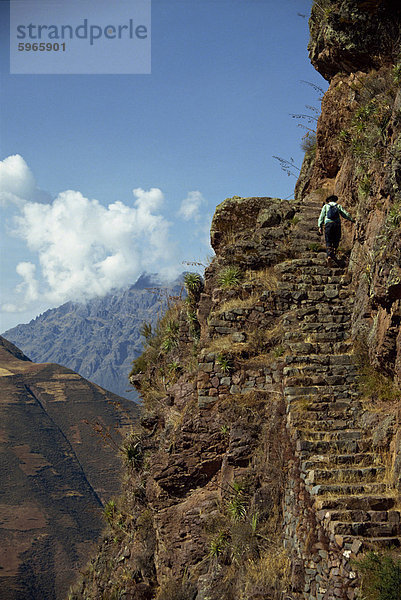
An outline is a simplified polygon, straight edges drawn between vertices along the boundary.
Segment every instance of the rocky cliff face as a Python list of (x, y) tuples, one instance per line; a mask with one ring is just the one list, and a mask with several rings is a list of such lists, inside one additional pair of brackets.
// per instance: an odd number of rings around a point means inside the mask
[(391, 65), (395, 63), (399, 57), (399, 21), (401, 13), (401, 8), (395, 0), (322, 0), (313, 4), (310, 20), (311, 39), (308, 48), (311, 62), (323, 77), (330, 81), (339, 72), (348, 74), (360, 71), (366, 72), (380, 67), (384, 64)]
[[(378, 2), (366, 3), (334, 2), (330, 4), (337, 21), (347, 30), (350, 41), (346, 42), (333, 33), (329, 14), (318, 26), (316, 16), (319, 9), (315, 6), (312, 12), (310, 53), (313, 64), (326, 76), (329, 69), (320, 55), (345, 56), (351, 47), (353, 54), (352, 69), (347, 69), (340, 59), (332, 61), (330, 87), (324, 98), (317, 130), (317, 149), (313, 172), (309, 182), (309, 190), (322, 188), (338, 195), (359, 221), (357, 228), (346, 240), (352, 248), (350, 266), (356, 285), (356, 307), (353, 318), (354, 336), (368, 344), (370, 361), (398, 380), (400, 376), (399, 340), (398, 336), (400, 287), (400, 255), (399, 248), (401, 149), (401, 63), (397, 62), (398, 46), (393, 44), (400, 38), (400, 7), (394, 3)], [(373, 28), (385, 27), (386, 33), (370, 38)], [(354, 16), (349, 22), (345, 19), (344, 11)], [(359, 23), (352, 34), (352, 22)], [(365, 40), (365, 48), (360, 39), (361, 35)]]
[(87, 555), (103, 528), (102, 507), (119, 488), (122, 464), (116, 452), (136, 415), (135, 405), (90, 383), (71, 370), (52, 364), (37, 364), (32, 362), (18, 349), (0, 336), (0, 453), (1, 457), (0, 480), (0, 523), (1, 537), (0, 560), (0, 598), (7, 600), (51, 600), (64, 598), (74, 575), (74, 571), (85, 563)]
[(101, 298), (96, 298), (84, 303), (69, 302), (57, 308), (49, 310), (29, 323), (20, 325), (5, 332), (4, 336), (20, 348), (36, 362), (54, 362), (72, 369), (91, 381), (121, 396), (138, 399), (134, 389), (130, 390), (127, 375), (130, 371), (132, 360), (142, 352), (143, 342), (140, 331), (144, 322), (155, 323), (159, 315), (165, 308), (168, 296), (179, 295), (182, 285), (178, 282), (161, 287), (155, 278), (143, 275), (136, 284), (125, 290), (116, 290)]
[[(399, 8), (387, 2), (317, 1), (312, 9), (310, 53), (312, 62), (330, 82), (318, 124), (316, 154), (307, 158), (293, 202), (269, 198), (231, 198), (217, 207), (210, 236), (217, 255), (206, 271), (204, 286), (195, 278), (187, 280), (188, 300), (185, 306), (176, 306), (149, 336), (144, 355), (135, 363), (131, 379), (144, 397), (141, 423), (133, 438), (137, 453), (108, 535), (73, 594), (73, 600), (116, 597), (132, 599), (260, 600), (264, 599), (353, 600), (367, 583), (356, 565), (366, 551), (400, 547), (401, 537), (399, 502), (401, 451), (398, 421), (401, 335), (399, 331), (401, 292), (399, 238), (401, 222), (400, 172), (401, 164), (401, 70), (392, 41), (400, 36)], [(339, 264), (328, 268), (316, 225), (323, 199), (334, 192), (357, 220), (357, 225), (344, 224)]]

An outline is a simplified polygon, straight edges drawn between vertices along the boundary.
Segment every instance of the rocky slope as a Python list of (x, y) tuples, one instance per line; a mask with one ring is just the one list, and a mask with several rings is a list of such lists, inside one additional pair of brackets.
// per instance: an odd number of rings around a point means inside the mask
[(137, 399), (134, 389), (128, 390), (129, 386), (127, 375), (130, 371), (132, 360), (142, 352), (143, 342), (140, 332), (143, 322), (155, 323), (159, 314), (164, 310), (169, 295), (179, 295), (181, 288), (179, 281), (162, 287), (155, 277), (142, 276), (137, 283), (125, 290), (117, 290), (101, 298), (96, 298), (84, 303), (69, 302), (57, 308), (49, 310), (27, 324), (22, 324), (5, 332), (4, 337), (14, 343), (36, 362), (55, 362), (72, 369), (91, 381), (121, 396)]
[[(0, 336), (0, 451), (1, 457), (0, 480), (0, 521), (1, 537), (0, 560), (0, 598), (7, 600), (51, 600), (64, 598), (75, 571), (85, 563), (87, 555), (103, 528), (102, 505), (119, 489), (122, 465), (115, 449), (121, 445), (136, 416), (136, 405), (90, 383), (72, 371), (54, 364), (34, 364), (18, 349)], [(113, 441), (100, 437), (108, 432), (112, 433)]]
[[(381, 579), (374, 590), (359, 563), (370, 549), (378, 553), (369, 568), (380, 563), (382, 551), (392, 548), (392, 562), (400, 546), (401, 432), (399, 424), (401, 260), (400, 245), (401, 208), (401, 57), (392, 41), (401, 37), (400, 9), (387, 1), (321, 0), (312, 6), (310, 53), (312, 62), (330, 82), (318, 123), (316, 148), (308, 151), (293, 202), (269, 198), (230, 198), (217, 207), (210, 235), (216, 257), (206, 270), (204, 284), (195, 278), (187, 280), (188, 302), (174, 307), (148, 336), (144, 354), (136, 361), (130, 378), (145, 400), (141, 420), (133, 437), (138, 449), (133, 471), (126, 474), (124, 489), (111, 528), (74, 591), (73, 600), (117, 597), (134, 600), (276, 600), (352, 600), (357, 597), (383, 598), (377, 590), (387, 590), (387, 598), (396, 598), (400, 590)], [(323, 200), (333, 192), (357, 220), (357, 225), (344, 224), (339, 264), (328, 268), (316, 225)]]

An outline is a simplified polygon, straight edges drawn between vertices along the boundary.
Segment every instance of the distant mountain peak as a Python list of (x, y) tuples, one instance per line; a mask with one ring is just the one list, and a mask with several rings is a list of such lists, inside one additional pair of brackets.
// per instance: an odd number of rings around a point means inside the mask
[(166, 282), (157, 274), (143, 273), (134, 284), (122, 289), (114, 289), (104, 296), (94, 298), (85, 302), (69, 302), (45, 312), (29, 323), (16, 326), (3, 334), (15, 353), (20, 351), (12, 345), (16, 344), (36, 363), (57, 363), (74, 370), (87, 379), (114, 393), (132, 400), (138, 398), (134, 388), (129, 390), (128, 376), (132, 366), (132, 362), (142, 351), (144, 342), (140, 332), (143, 322), (155, 323), (164, 310), (169, 295), (177, 296), (181, 294), (184, 274), (172, 282)]

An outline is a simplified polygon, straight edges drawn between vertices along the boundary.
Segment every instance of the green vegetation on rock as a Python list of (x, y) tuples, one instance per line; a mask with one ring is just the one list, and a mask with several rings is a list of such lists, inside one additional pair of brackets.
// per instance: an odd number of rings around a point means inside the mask
[(369, 552), (360, 560), (356, 562), (356, 567), (362, 572), (362, 589), (363, 597), (367, 600), (401, 600), (401, 558), (392, 556), (389, 554), (380, 554), (377, 552)]

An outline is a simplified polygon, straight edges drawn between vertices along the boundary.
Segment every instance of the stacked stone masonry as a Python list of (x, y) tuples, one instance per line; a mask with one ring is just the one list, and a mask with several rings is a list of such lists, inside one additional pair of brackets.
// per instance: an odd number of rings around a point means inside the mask
[[(395, 510), (396, 500), (385, 481), (385, 468), (371, 451), (372, 444), (366, 432), (358, 426), (358, 416), (361, 411), (358, 389), (358, 370), (352, 350), (350, 327), (353, 299), (350, 290), (350, 279), (345, 267), (327, 267), (324, 253), (313, 254), (307, 251), (308, 239), (301, 241), (299, 250), (302, 257), (279, 264), (276, 268), (282, 275), (281, 288), (296, 294), (293, 310), (284, 316), (286, 355), (283, 376), (283, 388), (287, 409), (287, 426), (295, 448), (285, 500), (285, 544), (294, 555), (294, 584), (305, 599), (314, 600), (354, 599), (359, 581), (352, 562), (363, 549), (400, 546), (400, 512)], [(317, 222), (321, 204), (318, 198), (311, 196), (305, 202), (300, 214), (300, 224)]]
[(202, 362), (199, 362), (198, 369), (197, 385), (198, 397), (198, 405), (200, 409), (206, 408), (210, 405), (231, 395), (240, 394), (246, 394), (253, 391), (261, 391), (279, 395), (282, 393), (281, 378), (281, 370), (277, 362), (267, 366), (238, 370), (224, 369), (219, 362), (218, 354), (214, 353), (201, 353)]
[(308, 600), (354, 600), (359, 583), (353, 561), (363, 549), (399, 546), (401, 537), (400, 512), (395, 509), (396, 498), (386, 484), (384, 467), (372, 452), (371, 440), (358, 425), (361, 408), (358, 387), (358, 368), (350, 335), (350, 328), (353, 305), (351, 279), (345, 262), (334, 267), (328, 267), (322, 239), (317, 233), (317, 222), (321, 207), (321, 197), (311, 194), (297, 209), (297, 223), (292, 232), (292, 258), (278, 263), (274, 268), (278, 282), (276, 290), (263, 292), (253, 306), (212, 313), (207, 321), (211, 340), (228, 335), (233, 343), (245, 342), (249, 331), (256, 327), (268, 329), (280, 318), (283, 323), (285, 356), (270, 364), (248, 369), (241, 367), (223, 368), (218, 353), (203, 350), (200, 357), (197, 385), (199, 409), (208, 409), (217, 401), (236, 394), (244, 394), (256, 390), (284, 396), (287, 409), (287, 428), (293, 444), (293, 451), (284, 503), (284, 543), (292, 558), (292, 586), (297, 598)]

